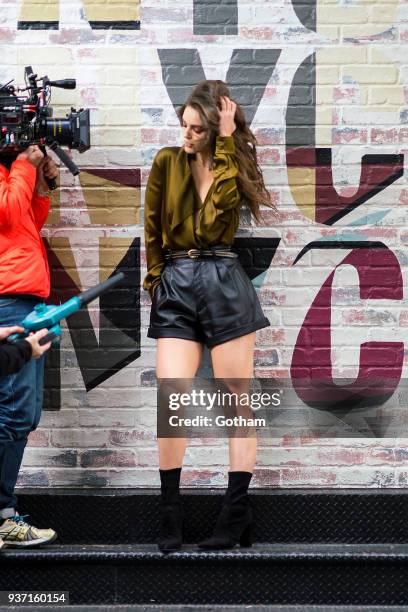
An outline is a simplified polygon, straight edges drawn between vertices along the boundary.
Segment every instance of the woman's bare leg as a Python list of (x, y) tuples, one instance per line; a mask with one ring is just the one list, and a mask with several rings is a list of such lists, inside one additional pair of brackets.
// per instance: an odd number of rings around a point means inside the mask
[[(158, 378), (193, 378), (196, 374), (201, 362), (203, 347), (201, 343), (190, 340), (175, 338), (159, 338), (157, 345), (157, 365), (156, 370)], [(158, 441), (160, 470), (168, 470), (182, 466), (186, 445), (186, 438), (159, 438)]]
[[(256, 429), (251, 427), (230, 428), (229, 444), (230, 468), (228, 476), (228, 487), (225, 494), (222, 509), (220, 513), (212, 537), (198, 543), (199, 547), (205, 550), (215, 550), (232, 547), (239, 542), (241, 546), (251, 546), (251, 534), (252, 516), (248, 494), (248, 490), (256, 460), (256, 450), (257, 446)], [(240, 394), (250, 392), (249, 380), (252, 376), (253, 370), (253, 355), (255, 339), (255, 332), (245, 335), (218, 345), (211, 350), (214, 376), (225, 380), (225, 385), (230, 392)], [(235, 415), (242, 414), (252, 415), (249, 407), (237, 402), (234, 407)]]
[[(245, 379), (253, 378), (253, 358), (256, 332), (248, 334), (220, 344), (210, 349), (214, 375), (215, 378), (238, 379), (235, 383), (232, 379), (228, 381), (228, 386), (231, 392), (242, 393), (248, 393), (248, 387)], [(255, 465), (257, 445), (256, 431), (254, 430), (250, 436), (244, 437), (229, 437), (230, 471), (244, 471), (252, 473)]]

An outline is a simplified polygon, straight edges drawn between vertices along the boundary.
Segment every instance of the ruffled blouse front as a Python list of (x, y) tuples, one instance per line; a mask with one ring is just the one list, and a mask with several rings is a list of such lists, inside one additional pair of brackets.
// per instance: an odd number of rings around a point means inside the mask
[(200, 201), (197, 195), (187, 155), (183, 148), (175, 147), (167, 147), (160, 150), (155, 157), (146, 187), (144, 217), (145, 240), (147, 271), (142, 287), (152, 296), (155, 288), (160, 281), (161, 272), (165, 264), (163, 249), (174, 249), (207, 248), (212, 245), (219, 244), (231, 245), (239, 224), (239, 210), (242, 203), (236, 180), (238, 169), (235, 156), (235, 146), (233, 136), (223, 137), (219, 136), (216, 140), (216, 146), (213, 162), (213, 182), (204, 201)]

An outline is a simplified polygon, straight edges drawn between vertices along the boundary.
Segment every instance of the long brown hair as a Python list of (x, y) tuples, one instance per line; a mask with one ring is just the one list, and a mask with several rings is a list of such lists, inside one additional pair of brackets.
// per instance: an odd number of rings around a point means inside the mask
[[(276, 208), (265, 185), (260, 167), (257, 160), (256, 143), (256, 138), (248, 126), (243, 110), (237, 102), (236, 110), (234, 119), (236, 126), (233, 136), (235, 144), (236, 156), (238, 168), (237, 184), (243, 199), (257, 222), (261, 222), (260, 205), (271, 207), (275, 213)], [(209, 132), (208, 140), (210, 152), (210, 167), (212, 167), (217, 135), (219, 134), (219, 118), (218, 109), (221, 109), (221, 95), (231, 98), (229, 90), (225, 83), (220, 80), (204, 80), (197, 84), (182, 107), (177, 110), (180, 123), (185, 109), (188, 105), (198, 111), (204, 126)]]

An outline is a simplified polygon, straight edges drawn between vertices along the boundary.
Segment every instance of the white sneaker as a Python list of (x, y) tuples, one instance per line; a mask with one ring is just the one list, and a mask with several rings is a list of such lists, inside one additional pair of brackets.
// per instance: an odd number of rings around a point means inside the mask
[(5, 545), (12, 547), (32, 547), (52, 542), (56, 539), (57, 535), (55, 531), (51, 529), (39, 529), (31, 525), (24, 521), (24, 517), (17, 514), (7, 519), (0, 526), (0, 541)]

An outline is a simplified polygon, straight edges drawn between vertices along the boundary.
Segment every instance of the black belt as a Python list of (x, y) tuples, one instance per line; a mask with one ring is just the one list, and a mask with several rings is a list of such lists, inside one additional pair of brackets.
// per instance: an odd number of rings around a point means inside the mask
[(220, 247), (221, 248), (207, 249), (197, 249), (193, 248), (188, 250), (184, 250), (170, 251), (165, 252), (164, 256), (166, 260), (187, 257), (191, 259), (197, 259), (203, 256), (212, 256), (227, 257), (236, 258), (239, 256), (227, 248), (224, 249)]

